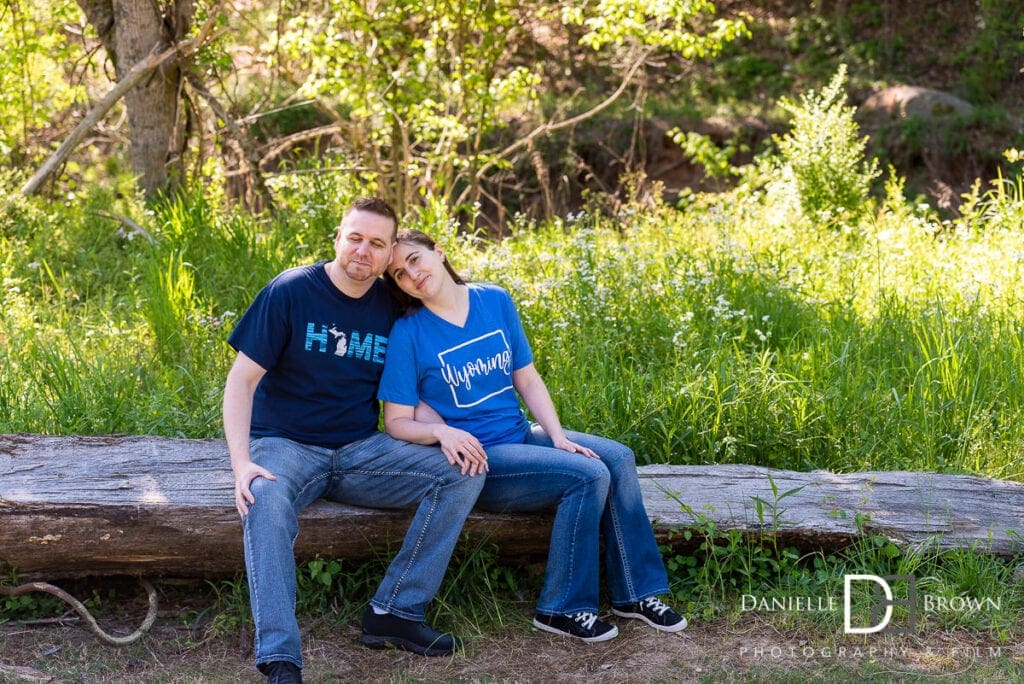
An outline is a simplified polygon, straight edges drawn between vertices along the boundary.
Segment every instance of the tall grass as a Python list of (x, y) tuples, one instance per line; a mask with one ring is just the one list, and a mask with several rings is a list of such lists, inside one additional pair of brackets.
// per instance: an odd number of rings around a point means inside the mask
[[(219, 396), (230, 358), (225, 340), (233, 321), (259, 287), (282, 268), (307, 259), (308, 250), (299, 230), (286, 223), (253, 222), (244, 216), (214, 208), (200, 190), (184, 200), (151, 209), (126, 199), (116, 201), (99, 190), (81, 206), (47, 206), (20, 200), (9, 188), (0, 230), (0, 305), (4, 313), (0, 336), (0, 431), (56, 434), (135, 433), (177, 436), (215, 436), (220, 433)], [(121, 229), (122, 218), (143, 227), (153, 241)]]
[[(921, 210), (888, 205), (854, 234), (805, 224), (765, 225), (772, 209), (766, 198), (737, 195), (679, 213), (667, 208), (626, 216), (581, 215), (566, 223), (521, 226), (514, 238), (484, 250), (465, 249), (453, 258), (475, 278), (503, 283), (516, 297), (540, 364), (568, 426), (603, 432), (632, 444), (642, 462), (744, 462), (792, 469), (920, 469), (968, 472), (1021, 479), (1022, 331), (1017, 310), (1024, 288), (1020, 263), (1021, 229), (945, 225)], [(729, 204), (749, 206), (727, 212)]]
[[(1019, 445), (1024, 443), (1024, 330), (1018, 314), (1024, 295), (1022, 228), (1004, 217), (1020, 214), (1021, 195), (1004, 181), (974, 202), (970, 216), (953, 224), (903, 200), (896, 187), (870, 220), (845, 230), (777, 219), (778, 194), (741, 189), (694, 204), (684, 211), (662, 206), (612, 215), (595, 210), (545, 224), (519, 223), (510, 238), (495, 244), (459, 234), (437, 209), (412, 222), (439, 236), (457, 264), (473, 279), (497, 282), (512, 291), (541, 367), (567, 425), (621, 439), (633, 447), (642, 463), (745, 462), (790, 469), (928, 469), (1024, 479)], [(260, 286), (285, 266), (331, 256), (331, 228), (322, 226), (314, 235), (297, 215), (262, 222), (213, 206), (199, 193), (148, 212), (129, 203), (106, 213), (133, 214), (155, 240), (127, 240), (109, 219), (74, 207), (10, 209), (0, 234), (3, 322), (0, 332), (0, 430), (54, 433), (130, 432), (198, 436), (219, 435), (219, 394), (232, 353), (223, 340)]]
[[(806, 210), (806, 185), (771, 161), (741, 173), (744, 182), (728, 193), (697, 198), (683, 210), (656, 204), (628, 204), (613, 213), (597, 202), (571, 217), (544, 223), (517, 220), (507, 240), (492, 242), (460, 232), (446, 210), (434, 204), (406, 222), (436, 236), (465, 276), (506, 286), (517, 302), (539, 365), (567, 427), (617, 438), (632, 446), (641, 463), (749, 463), (796, 470), (922, 470), (969, 473), (1024, 481), (1024, 321), (1024, 180), (999, 178), (971, 193), (955, 221), (905, 199), (900, 179), (888, 178), (883, 197), (829, 213), (826, 193), (816, 195), (814, 211)], [(209, 189), (198, 188), (176, 201), (149, 208), (129, 196), (96, 189), (72, 205), (19, 198), (10, 179), (0, 180), (0, 431), (57, 434), (132, 433), (197, 437), (219, 436), (221, 390), (233, 353), (224, 340), (261, 285), (285, 267), (329, 257), (336, 214), (358, 190), (311, 173), (289, 177), (277, 188), (283, 209), (276, 217), (258, 219), (223, 208)], [(832, 592), (845, 571), (914, 572), (934, 595), (992, 595), (1007, 586), (1007, 609), (969, 625), (1006, 637), (1024, 599), (1011, 581), (1014, 565), (962, 552), (921, 556), (869, 536), (845, 554), (806, 556), (708, 528), (698, 553), (667, 557), (677, 600), (692, 614), (714, 615), (741, 590)], [(435, 610), (481, 624), (504, 624), (502, 601), (533, 580), (493, 564), (489, 549), (476, 549), (455, 564)], [(347, 615), (365, 601), (373, 573), (326, 561), (303, 567), (303, 601)], [(244, 590), (237, 582), (218, 591), (237, 604)], [(221, 627), (230, 630), (244, 610), (224, 611)], [(478, 592), (464, 596), (462, 576), (473, 576)]]

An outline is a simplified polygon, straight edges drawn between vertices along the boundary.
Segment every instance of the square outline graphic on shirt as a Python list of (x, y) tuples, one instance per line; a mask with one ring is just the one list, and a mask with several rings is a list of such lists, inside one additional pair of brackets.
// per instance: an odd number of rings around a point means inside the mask
[[(509, 381), (507, 385), (471, 403), (461, 403), (456, 390), (461, 385), (453, 385), (448, 378), (450, 374), (445, 373), (445, 368), (455, 368), (452, 364), (446, 363), (445, 355), (477, 343), (488, 338), (496, 336), (500, 337), (503, 345), (502, 353), (507, 353), (509, 357), (509, 368), (511, 368), (511, 348), (503, 330), (497, 328), (491, 332), (479, 336), (442, 351), (438, 352), (437, 356), (440, 364), (442, 377), (452, 393), (453, 400), (458, 408), (468, 408), (479, 404), (501, 393), (514, 389), (511, 379), (511, 370), (507, 374)], [(482, 357), (477, 356), (477, 361), (483, 361)], [(488, 358), (493, 359), (495, 355), (492, 355)]]

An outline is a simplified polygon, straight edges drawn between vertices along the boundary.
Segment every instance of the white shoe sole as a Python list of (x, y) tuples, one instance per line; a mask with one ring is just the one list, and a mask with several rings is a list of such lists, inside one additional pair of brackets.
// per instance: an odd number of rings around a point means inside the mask
[(684, 617), (678, 624), (670, 626), (659, 625), (653, 622), (645, 616), (639, 613), (633, 613), (621, 611), (613, 607), (611, 612), (617, 616), (627, 618), (639, 619), (658, 631), (670, 633), (678, 632), (684, 630), (688, 624)]
[(605, 633), (597, 636), (588, 638), (580, 637), (545, 624), (534, 618), (532, 623), (535, 628), (554, 634), (574, 638), (590, 643), (606, 641), (615, 638), (618, 634), (618, 628), (612, 625), (612, 629)]

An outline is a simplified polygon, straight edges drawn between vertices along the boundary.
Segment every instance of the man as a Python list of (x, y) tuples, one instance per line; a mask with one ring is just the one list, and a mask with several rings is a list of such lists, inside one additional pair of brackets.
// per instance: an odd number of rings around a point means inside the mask
[(363, 617), (361, 642), (376, 649), (389, 645), (427, 655), (451, 655), (460, 645), (458, 638), (434, 630), (424, 623), (425, 608), (439, 587), (465, 519), (482, 488), (486, 466), (480, 455), (443, 454), (439, 449), (399, 442), (378, 431), (377, 386), (382, 370), (389, 332), (398, 308), (379, 276), (388, 264), (399, 223), (393, 209), (380, 199), (363, 197), (347, 209), (335, 237), (335, 259), (285, 271), (272, 280), (258, 295), (227, 340), (238, 353), (226, 381), (223, 405), (224, 430), (235, 478), (235, 504), (242, 518), (245, 556), (255, 631), (255, 663), (271, 682), (301, 682), (301, 643), (295, 612), (296, 573), (293, 543), (298, 533), (298, 512), (320, 497), (355, 505), (385, 508), (418, 506), (407, 535)]

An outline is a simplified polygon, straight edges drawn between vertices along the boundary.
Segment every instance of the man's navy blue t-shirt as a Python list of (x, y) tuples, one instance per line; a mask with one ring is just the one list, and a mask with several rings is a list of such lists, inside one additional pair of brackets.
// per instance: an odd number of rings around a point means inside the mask
[(382, 280), (377, 280), (364, 296), (356, 300), (340, 292), (331, 282), (323, 262), (284, 271), (263, 288), (238, 323), (227, 342), (267, 371), (255, 392), (250, 437), (283, 437), (305, 444), (334, 448), (374, 435), (378, 428), (379, 407), (376, 395), (391, 327), (398, 314), (396, 303)]

